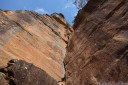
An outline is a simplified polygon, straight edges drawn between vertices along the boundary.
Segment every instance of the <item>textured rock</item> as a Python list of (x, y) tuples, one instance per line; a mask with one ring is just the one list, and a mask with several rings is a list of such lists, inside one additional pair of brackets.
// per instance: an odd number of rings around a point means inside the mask
[(8, 81), (6, 79), (6, 75), (4, 73), (0, 72), (0, 85), (8, 85)]
[(93, 85), (107, 83), (117, 83), (121, 82), (125, 83), (128, 82), (128, 0), (89, 0), (89, 1), (85, 7), (81, 10), (79, 12), (75, 20), (74, 28), (75, 30), (71, 36), (71, 38), (69, 41), (67, 49), (67, 55), (65, 59), (66, 77), (66, 85)]
[(1, 72), (0, 75), (0, 85), (58, 85), (57, 82), (44, 71), (42, 69), (38, 68), (31, 64), (21, 60), (12, 60), (7, 64), (9, 65), (5, 68), (1, 68), (0, 71)]
[(54, 78), (57, 81), (61, 81), (61, 78), (63, 78), (65, 73), (63, 64), (63, 60), (65, 56), (66, 51), (65, 48), (67, 44), (68, 39), (70, 34), (73, 30), (70, 25), (66, 22), (62, 14), (58, 14), (56, 13), (51, 15), (43, 14), (45, 15), (38, 14), (34, 12), (30, 11), (4, 11), (0, 10), (0, 67), (4, 67), (7, 66), (7, 62), (11, 60), (12, 59), (21, 59), (26, 61), (27, 62), (31, 63), (47, 72), (47, 74)]

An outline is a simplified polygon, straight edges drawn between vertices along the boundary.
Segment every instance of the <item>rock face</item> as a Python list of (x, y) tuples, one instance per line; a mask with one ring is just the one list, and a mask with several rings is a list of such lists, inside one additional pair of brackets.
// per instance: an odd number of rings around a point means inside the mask
[(128, 0), (90, 0), (84, 8), (80, 10), (75, 20), (74, 28), (75, 30), (71, 36), (71, 38), (69, 41), (67, 49), (67, 55), (64, 62), (65, 62), (66, 74), (66, 85), (94, 85), (99, 84), (103, 85), (106, 83), (117, 83), (121, 82), (124, 83), (128, 82)]
[(73, 30), (71, 26), (66, 22), (63, 15), (61, 14), (55, 13), (51, 15), (43, 14), (45, 15), (38, 14), (34, 12), (30, 11), (4, 11), (0, 10), (0, 67), (6, 67), (9, 60), (10, 61), (12, 59), (20, 59), (33, 64), (38, 67), (45, 71), (48, 75), (52, 77), (57, 81), (61, 81), (61, 78), (63, 78), (65, 73), (64, 67), (63, 64), (63, 60), (65, 56), (66, 51), (65, 47), (67, 46), (68, 39), (70, 34)]
[[(128, 0), (89, 0), (86, 6), (82, 9), (81, 9), (76, 17), (75, 22), (73, 27), (75, 31), (73, 32), (72, 28), (65, 20), (62, 14), (55, 13), (51, 15), (46, 15), (48, 14), (41, 15), (31, 11), (4, 11), (0, 10), (0, 85), (58, 85), (56, 84), (64, 85), (63, 81), (66, 81), (66, 85), (101, 85), (115, 83), (119, 85), (124, 84), (128, 82)], [(13, 59), (22, 59), (20, 60), (11, 60)], [(64, 59), (64, 65), (62, 64)], [(65, 70), (63, 69), (65, 64)], [(66, 74), (64, 73), (66, 69)]]
[(56, 80), (55, 80), (51, 77), (44, 71), (43, 70), (38, 68), (31, 64), (21, 60), (11, 60), (10, 62), (9, 60), (8, 66), (5, 68), (1, 68), (0, 71), (0, 85), (43, 85), (41, 84), (46, 85), (58, 85)]

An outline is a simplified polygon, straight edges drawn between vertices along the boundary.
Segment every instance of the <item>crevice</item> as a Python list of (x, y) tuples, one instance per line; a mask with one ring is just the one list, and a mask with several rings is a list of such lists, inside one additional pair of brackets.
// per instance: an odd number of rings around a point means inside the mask
[(128, 7), (122, 14), (122, 17), (125, 16), (128, 11)]
[[(63, 83), (61, 85), (65, 85), (66, 79), (66, 73), (64, 75), (63, 79), (62, 77), (60, 81), (58, 81), (58, 84), (60, 85), (60, 83)], [(64, 69), (65, 71), (66, 72), (66, 67), (64, 62), (63, 61)]]
[(6, 69), (0, 68), (0, 72), (1, 72), (5, 74), (7, 71), (5, 70)]
[(13, 71), (7, 71), (9, 77), (14, 77), (14, 75)]
[(16, 85), (16, 84), (13, 79), (10, 79), (9, 81), (9, 85)]
[(103, 0), (101, 4), (102, 5), (108, 1), (109, 0)]
[(125, 25), (122, 25), (119, 29), (123, 31), (127, 31), (128, 29), (128, 24), (123, 24)]
[(25, 27), (23, 27), (18, 23), (14, 21), (12, 22), (14, 22), (25, 31), (30, 35), (33, 36), (32, 34), (25, 29), (23, 28)]
[(113, 10), (104, 18), (107, 19), (108, 19), (112, 17), (115, 12), (123, 6), (126, 2), (126, 0), (122, 0), (122, 2)]
[(97, 29), (101, 28), (103, 24), (103, 22), (99, 22), (98, 25), (95, 26), (90, 33), (89, 36), (94, 33)]
[(117, 55), (119, 55), (115, 58), (121, 59), (127, 56), (128, 54), (128, 45), (125, 46), (125, 47), (117, 51)]

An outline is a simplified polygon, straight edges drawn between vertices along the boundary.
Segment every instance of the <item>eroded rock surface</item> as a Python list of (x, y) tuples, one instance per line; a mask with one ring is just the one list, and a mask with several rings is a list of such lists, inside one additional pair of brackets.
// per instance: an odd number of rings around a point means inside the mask
[(22, 60), (11, 60), (10, 62), (9, 60), (8, 66), (5, 68), (1, 68), (0, 71), (0, 85), (58, 85), (57, 81), (53, 78), (49, 76), (46, 72), (41, 69), (36, 67), (32, 64), (26, 62)]
[(105, 83), (109, 83), (108, 85), (110, 85), (110, 83), (119, 83), (119, 82), (126, 83), (128, 82), (128, 0), (90, 0), (84, 8), (80, 10), (75, 20), (74, 28), (75, 30), (71, 36), (71, 38), (67, 48), (67, 55), (65, 59), (66, 77), (66, 85), (94, 85), (99, 84), (104, 85)]
[(62, 14), (56, 13), (55, 13), (51, 15), (43, 14), (38, 14), (34, 12), (30, 11), (6, 11), (0, 10), (0, 67), (4, 67), (7, 66), (8, 61), (12, 60), (13, 59), (21, 59), (26, 61), (27, 62), (31, 63), (45, 71), (48, 75), (52, 77), (57, 81), (61, 81), (61, 78), (63, 78), (65, 73), (64, 67), (63, 64), (63, 60), (65, 57), (66, 49), (64, 48), (68, 45), (67, 44), (70, 34), (73, 30), (71, 26), (66, 22)]

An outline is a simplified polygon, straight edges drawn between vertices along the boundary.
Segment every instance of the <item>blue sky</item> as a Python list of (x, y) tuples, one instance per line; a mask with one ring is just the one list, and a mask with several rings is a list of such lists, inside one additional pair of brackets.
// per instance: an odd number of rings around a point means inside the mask
[(74, 16), (76, 16), (78, 10), (77, 9), (75, 5), (74, 5), (72, 1), (74, 0), (0, 0), (0, 9), (9, 10), (33, 10), (37, 12), (42, 14), (45, 13), (51, 14), (55, 12), (64, 14), (65, 17), (67, 21), (68, 21), (71, 25), (74, 18)]

